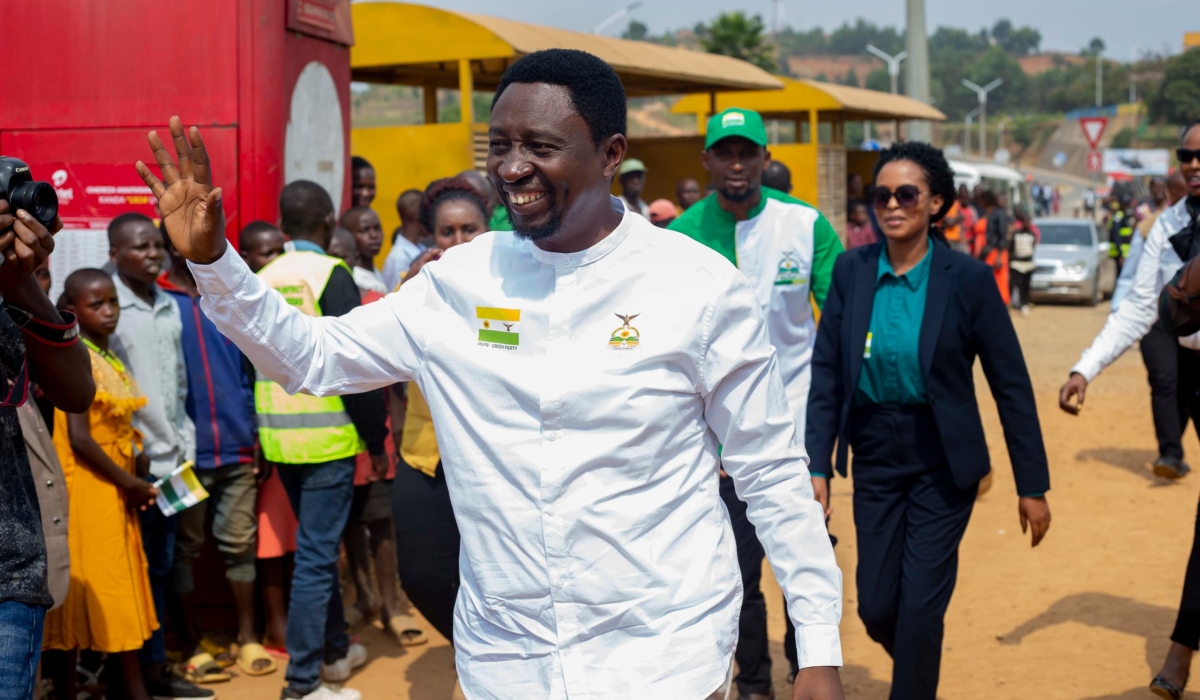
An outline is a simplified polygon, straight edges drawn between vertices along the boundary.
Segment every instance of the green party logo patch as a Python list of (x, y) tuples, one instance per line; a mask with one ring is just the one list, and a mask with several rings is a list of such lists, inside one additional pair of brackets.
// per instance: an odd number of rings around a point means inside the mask
[(482, 345), (499, 349), (514, 350), (518, 348), (520, 340), (519, 333), (514, 330), (520, 320), (521, 313), (519, 309), (509, 309), (493, 307), (476, 307), (476, 315), (480, 325), (478, 332), (478, 343)]

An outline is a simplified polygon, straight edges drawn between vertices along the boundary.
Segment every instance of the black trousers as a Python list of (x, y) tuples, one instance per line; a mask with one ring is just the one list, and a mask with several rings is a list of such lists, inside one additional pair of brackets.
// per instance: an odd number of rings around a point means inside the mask
[(852, 468), (854, 517), (858, 544), (858, 612), (871, 638), (883, 645), (894, 661), (891, 700), (935, 700), (939, 676), (945, 614), (956, 582), (959, 545), (972, 511), (977, 488), (961, 489), (955, 485), (942, 448), (933, 415), (927, 406), (891, 405), (856, 407), (851, 414), (849, 435), (854, 457)]
[(412, 603), (439, 633), (452, 642), (454, 608), (460, 583), (459, 574), (460, 536), (448, 493), (443, 468), (439, 463), (436, 477), (430, 477), (402, 462), (397, 467), (392, 493), (393, 519), (396, 535), (397, 567), (402, 587)]
[(1166, 333), (1160, 322), (1156, 321), (1149, 332), (1140, 340), (1140, 348), (1147, 371), (1151, 392), (1152, 414), (1160, 456), (1182, 459), (1184, 454), (1181, 443), (1181, 439), (1190, 418), (1199, 413), (1200, 403), (1197, 399), (1197, 391), (1200, 387), (1200, 355), (1180, 346), (1176, 338)]
[(1032, 272), (1022, 272), (1010, 267), (1010, 280), (1012, 304), (1014, 308), (1019, 309), (1030, 304)]
[(1187, 566), (1182, 596), (1175, 627), (1171, 636), (1172, 641), (1194, 650), (1200, 650), (1200, 507), (1198, 509), (1194, 532), (1192, 549)]
[(743, 587), (743, 603), (739, 620), (739, 635), (735, 654), (738, 670), (735, 680), (740, 694), (770, 693), (772, 688), (770, 651), (767, 633), (767, 616), (765, 598), (761, 590), (761, 577), (765, 551), (760, 543), (753, 525), (747, 518), (747, 505), (736, 496), (732, 478), (723, 475), (720, 479), (719, 493), (729, 513), (736, 544)]

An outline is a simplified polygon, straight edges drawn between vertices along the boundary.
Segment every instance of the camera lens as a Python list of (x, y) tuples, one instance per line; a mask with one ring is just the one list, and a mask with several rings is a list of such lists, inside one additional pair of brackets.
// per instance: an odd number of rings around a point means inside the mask
[(44, 226), (50, 229), (58, 213), (58, 201), (56, 192), (47, 182), (33, 181), (23, 183), (13, 188), (11, 195), (10, 210), (23, 209), (28, 212)]

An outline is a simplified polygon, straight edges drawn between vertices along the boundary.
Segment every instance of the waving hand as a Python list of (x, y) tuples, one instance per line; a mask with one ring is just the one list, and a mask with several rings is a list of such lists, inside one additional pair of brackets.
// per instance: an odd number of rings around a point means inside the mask
[(160, 181), (141, 160), (136, 163), (137, 172), (159, 201), (159, 208), (172, 241), (179, 252), (190, 261), (200, 264), (210, 264), (222, 256), (227, 246), (225, 235), (225, 217), (221, 204), (222, 190), (213, 187), (210, 164), (204, 143), (197, 127), (193, 126), (186, 135), (179, 117), (174, 115), (168, 123), (178, 160), (178, 167), (172, 161), (156, 131), (148, 132), (148, 142), (164, 178)]

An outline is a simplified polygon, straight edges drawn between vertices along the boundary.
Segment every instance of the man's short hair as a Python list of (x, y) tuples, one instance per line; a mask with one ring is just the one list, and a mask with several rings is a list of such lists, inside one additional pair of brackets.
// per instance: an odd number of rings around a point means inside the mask
[(271, 232), (280, 232), (278, 228), (272, 223), (262, 220), (254, 220), (243, 227), (239, 234), (238, 244), (240, 252), (247, 250), (249, 242), (261, 234)]
[(329, 195), (322, 186), (314, 182), (305, 180), (298, 180), (286, 185), (280, 195), (279, 204), (283, 232), (291, 237), (310, 238), (334, 211), (333, 203)]
[(126, 212), (115, 217), (109, 224), (107, 228), (108, 241), (110, 246), (115, 248), (123, 233), (124, 228), (128, 225), (135, 223), (145, 222), (154, 228), (154, 223), (151, 218), (143, 214), (135, 212)]
[(762, 185), (776, 190), (786, 192), (791, 187), (791, 173), (787, 166), (777, 160), (773, 160), (768, 162), (762, 173)]
[(366, 159), (360, 156), (354, 155), (351, 159), (351, 171), (355, 172), (361, 169), (374, 169), (371, 163)]
[(498, 85), (492, 104), (493, 109), (506, 88), (513, 83), (560, 85), (568, 89), (575, 109), (587, 124), (595, 146), (614, 134), (626, 135), (626, 96), (622, 83), (613, 69), (603, 60), (587, 52), (570, 49), (549, 49), (531, 53), (517, 60), (504, 73)]
[(66, 306), (74, 303), (82, 291), (93, 284), (100, 282), (112, 283), (112, 279), (109, 274), (98, 268), (81, 268), (72, 272), (66, 279), (64, 283), (64, 289), (58, 301), (57, 306), (61, 310)]
[(417, 189), (410, 189), (403, 192), (398, 196), (396, 204), (397, 211), (403, 224), (409, 223), (409, 219), (405, 215), (407, 209), (413, 220), (416, 220), (419, 216), (418, 211), (424, 192)]
[(355, 206), (343, 213), (339, 220), (339, 225), (348, 230), (351, 228), (349, 224), (353, 223), (357, 224), (358, 217), (367, 212), (373, 211), (370, 207), (364, 206)]

